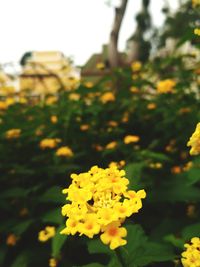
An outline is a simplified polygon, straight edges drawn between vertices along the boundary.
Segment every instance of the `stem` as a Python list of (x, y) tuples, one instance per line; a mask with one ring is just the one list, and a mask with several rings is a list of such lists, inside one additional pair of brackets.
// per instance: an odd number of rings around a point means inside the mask
[(117, 257), (122, 266), (123, 267), (127, 267), (126, 263), (122, 255), (120, 247), (119, 249), (118, 247), (115, 251)]

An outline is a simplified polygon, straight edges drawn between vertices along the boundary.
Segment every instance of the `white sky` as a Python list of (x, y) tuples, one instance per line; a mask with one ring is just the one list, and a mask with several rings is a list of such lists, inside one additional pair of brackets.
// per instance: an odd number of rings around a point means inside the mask
[[(37, 51), (57, 50), (61, 51), (67, 56), (72, 56), (76, 65), (83, 65), (93, 53), (100, 52), (103, 44), (108, 42), (110, 30), (112, 25), (114, 12), (113, 9), (105, 5), (105, 0), (0, 0), (0, 35), (1, 39), (0, 44), (0, 63), (3, 63), (12, 61), (17, 62), (26, 51), (39, 50)], [(125, 18), (122, 26), (119, 43), (119, 47), (122, 51), (125, 47), (125, 41), (133, 32), (135, 27), (134, 16), (139, 11), (141, 0), (129, 0), (129, 2)], [(151, 0), (151, 11), (153, 15), (153, 20), (155, 25), (161, 25), (163, 21), (163, 16), (161, 12), (161, 8), (165, 0)], [(178, 0), (169, 0), (170, 4), (176, 9)]]

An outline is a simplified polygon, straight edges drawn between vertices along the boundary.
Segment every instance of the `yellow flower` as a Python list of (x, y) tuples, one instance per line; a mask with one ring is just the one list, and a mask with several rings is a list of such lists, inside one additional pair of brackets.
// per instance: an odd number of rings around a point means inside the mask
[(100, 237), (104, 244), (110, 244), (110, 248), (113, 249), (126, 244), (126, 240), (122, 239), (127, 235), (126, 229), (121, 226), (125, 219), (133, 214), (138, 212), (142, 207), (142, 203), (141, 199), (146, 197), (146, 194), (144, 190), (139, 190), (138, 192), (132, 191), (127, 191), (129, 182), (127, 178), (125, 178), (125, 170), (119, 170), (115, 165), (105, 169), (100, 168), (97, 166), (93, 166), (88, 172), (77, 174), (71, 174), (72, 184), (62, 192), (67, 195), (68, 204), (65, 204), (62, 208), (62, 215), (66, 217), (66, 227), (61, 232), (61, 234), (72, 235), (79, 233), (79, 235), (85, 235), (90, 238), (92, 238), (97, 234), (103, 232)]
[(181, 255), (182, 255), (181, 261), (184, 267), (200, 267), (200, 238), (196, 237), (193, 237), (190, 244), (186, 244), (184, 245), (186, 249)]
[(61, 148), (57, 149), (56, 154), (57, 156), (62, 157), (69, 157), (73, 156), (73, 153), (71, 149), (67, 146), (62, 146), (64, 147), (59, 147)]
[(56, 96), (50, 96), (46, 99), (46, 103), (45, 101), (46, 105), (52, 105), (56, 103), (58, 99), (57, 98)]
[(110, 244), (110, 249), (114, 250), (115, 249), (120, 246), (126, 245), (127, 241), (123, 239), (123, 238), (127, 236), (127, 230), (123, 227), (121, 227), (120, 229), (119, 224), (120, 223), (114, 222), (110, 224), (108, 224), (104, 229), (103, 228), (104, 232), (100, 237), (101, 241), (105, 244)]
[(38, 240), (42, 242), (45, 242), (51, 238), (55, 236), (55, 227), (51, 226), (46, 226), (45, 229), (40, 231), (38, 235)]
[(130, 90), (132, 93), (136, 93), (136, 94), (140, 92), (140, 91), (137, 87), (133, 86), (130, 88)]
[(147, 109), (152, 110), (156, 108), (157, 107), (155, 103), (150, 103), (147, 105)]
[(57, 145), (61, 140), (57, 138), (53, 139), (54, 138), (47, 138), (42, 140), (41, 140), (39, 145), (41, 149), (51, 148), (55, 148)]
[(93, 82), (87, 81), (89, 82), (85, 82), (84, 85), (84, 86), (88, 88), (92, 88), (94, 86)]
[(52, 115), (50, 119), (53, 124), (56, 124), (58, 120), (57, 116), (53, 115)]
[(117, 144), (117, 142), (115, 141), (111, 141), (113, 142), (108, 143), (105, 148), (108, 149), (112, 149), (116, 148)]
[(80, 94), (76, 93), (73, 93), (69, 94), (69, 99), (73, 101), (78, 101), (80, 98)]
[(49, 261), (49, 267), (56, 267), (57, 265), (57, 260), (55, 258), (51, 258)]
[(104, 104), (108, 102), (112, 102), (115, 101), (115, 95), (111, 92), (107, 92), (103, 94), (100, 98), (101, 102)]
[(187, 144), (187, 146), (191, 146), (190, 153), (190, 155), (196, 155), (200, 154), (200, 123), (198, 123), (196, 127), (195, 131), (190, 138)]
[(8, 107), (7, 103), (4, 101), (0, 101), (0, 110), (6, 110)]
[(142, 66), (141, 62), (139, 61), (134, 61), (136, 62), (132, 62), (131, 67), (131, 68), (133, 72), (137, 72), (141, 70)]
[(99, 62), (96, 64), (96, 68), (100, 70), (103, 70), (105, 68), (105, 64), (103, 62)]
[(174, 174), (178, 174), (182, 172), (182, 170), (180, 166), (174, 166), (171, 168), (171, 172)]
[(135, 135), (127, 135), (126, 137), (125, 135), (124, 142), (125, 144), (134, 143), (138, 142), (140, 139), (140, 137)]
[(7, 131), (6, 134), (6, 139), (14, 139), (20, 137), (21, 133), (21, 129), (11, 129)]
[(150, 163), (149, 166), (150, 168), (155, 169), (159, 169), (163, 167), (162, 163), (158, 162), (154, 163)]
[(9, 234), (9, 235), (6, 240), (6, 244), (9, 246), (15, 246), (17, 242), (18, 239), (16, 235), (14, 234)]
[(192, 4), (193, 8), (199, 5), (200, 5), (200, 0), (192, 0)]
[(194, 34), (200, 36), (200, 28), (195, 28), (194, 30)]
[(89, 129), (89, 125), (88, 124), (84, 124), (80, 126), (80, 129), (83, 131), (87, 131)]
[(122, 167), (127, 163), (123, 160), (122, 160), (118, 162), (110, 162), (109, 167), (114, 167), (121, 168)]
[(169, 93), (173, 93), (174, 92), (174, 88), (176, 84), (176, 82), (174, 80), (170, 79), (164, 79), (166, 80), (159, 81), (157, 85), (157, 92), (161, 94)]

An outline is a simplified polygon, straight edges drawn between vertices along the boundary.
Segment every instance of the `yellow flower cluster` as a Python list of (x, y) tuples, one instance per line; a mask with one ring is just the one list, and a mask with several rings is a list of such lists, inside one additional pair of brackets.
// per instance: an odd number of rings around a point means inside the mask
[(115, 95), (111, 92), (107, 92), (103, 94), (100, 98), (101, 102), (104, 104), (108, 102), (112, 102), (115, 101)]
[(172, 93), (174, 92), (174, 88), (176, 84), (176, 82), (174, 80), (170, 79), (164, 79), (166, 80), (159, 81), (157, 85), (157, 92), (161, 94), (166, 93)]
[(136, 62), (132, 62), (131, 67), (131, 68), (133, 72), (137, 72), (141, 70), (142, 66), (141, 62), (139, 61), (134, 61)]
[(195, 7), (199, 5), (200, 5), (200, 0), (192, 0), (192, 6)]
[(13, 139), (18, 138), (21, 134), (21, 129), (11, 129), (7, 131), (6, 134), (6, 139)]
[(53, 124), (55, 124), (59, 121), (58, 120), (57, 116), (53, 115), (52, 115), (50, 119)]
[(140, 137), (135, 135), (127, 135), (126, 137), (125, 135), (124, 142), (126, 144), (135, 143), (139, 141), (140, 139)]
[(93, 166), (88, 172), (77, 174), (71, 174), (72, 181), (71, 185), (66, 189), (63, 190), (63, 194), (67, 194), (67, 200), (72, 203), (66, 204), (62, 207), (62, 215), (67, 217), (66, 226), (61, 232), (61, 234), (72, 235), (79, 233), (79, 235), (85, 235), (90, 238), (97, 234), (101, 233), (100, 238), (104, 244), (109, 244), (111, 249), (115, 249), (126, 244), (126, 240), (122, 239), (127, 235), (126, 229), (121, 226), (125, 219), (133, 214), (138, 212), (142, 207), (142, 199), (146, 197), (146, 194), (144, 190), (140, 190), (137, 192), (128, 190), (128, 186), (129, 182), (127, 178), (125, 178), (125, 170), (118, 170), (115, 165), (105, 169), (100, 168), (97, 166)]
[(103, 62), (99, 62), (96, 64), (96, 68), (100, 70), (103, 70), (105, 68), (105, 64)]
[(56, 267), (57, 265), (57, 260), (54, 258), (50, 258), (49, 263), (49, 267)]
[(38, 240), (42, 242), (46, 242), (47, 241), (51, 238), (55, 236), (55, 227), (53, 226), (46, 226), (45, 229), (40, 231), (38, 235)]
[(191, 244), (185, 244), (184, 246), (186, 249), (187, 250), (182, 253), (182, 258), (181, 260), (184, 267), (200, 267), (200, 238), (196, 237), (193, 237), (191, 240)]
[(71, 149), (67, 146), (62, 146), (64, 147), (60, 147), (56, 152), (56, 155), (60, 157), (69, 157), (73, 156), (73, 153)]
[(194, 34), (200, 36), (200, 28), (195, 28), (194, 30)]
[(53, 139), (54, 138), (47, 138), (42, 140), (41, 140), (39, 145), (41, 149), (51, 148), (55, 148), (57, 145), (61, 140), (57, 138)]
[(198, 123), (196, 127), (195, 131), (190, 138), (187, 144), (187, 146), (191, 146), (190, 153), (190, 155), (198, 155), (200, 152), (200, 123)]

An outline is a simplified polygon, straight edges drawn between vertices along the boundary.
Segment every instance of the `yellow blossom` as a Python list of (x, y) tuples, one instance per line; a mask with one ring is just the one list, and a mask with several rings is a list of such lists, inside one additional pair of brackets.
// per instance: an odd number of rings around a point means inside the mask
[(192, 0), (192, 4), (193, 8), (199, 5), (200, 5), (200, 0)]
[(195, 131), (190, 138), (187, 144), (187, 146), (191, 146), (190, 153), (190, 155), (196, 155), (200, 154), (200, 123), (198, 123), (196, 127)]
[(200, 28), (195, 28), (194, 30), (194, 34), (200, 36)]
[(56, 124), (58, 120), (57, 116), (53, 115), (52, 115), (50, 119), (53, 124)]
[(21, 134), (21, 129), (11, 129), (7, 131), (6, 134), (6, 139), (12, 139), (19, 138)]
[(132, 62), (131, 67), (131, 68), (133, 72), (137, 72), (141, 70), (142, 66), (141, 62), (139, 61), (134, 61), (136, 62)]
[(125, 170), (119, 170), (115, 165), (105, 169), (99, 168), (98, 166), (94, 166), (87, 172), (71, 175), (72, 182), (69, 187), (63, 190), (63, 193), (67, 195), (68, 204), (65, 204), (62, 208), (62, 215), (66, 217), (66, 227), (61, 232), (61, 234), (72, 235), (79, 233), (79, 235), (84, 235), (90, 238), (94, 238), (94, 235), (102, 233), (100, 238), (104, 244), (109, 244), (111, 249), (113, 249), (126, 244), (126, 240), (122, 239), (127, 235), (126, 229), (121, 226), (125, 219), (133, 214), (138, 212), (142, 207), (142, 203), (141, 199), (146, 197), (146, 194), (144, 190), (140, 190), (137, 192), (127, 190), (129, 182), (127, 178), (125, 178)]
[(125, 144), (134, 143), (138, 142), (140, 139), (140, 137), (135, 135), (128, 135), (124, 137), (124, 142)]
[(47, 138), (42, 140), (41, 140), (39, 145), (41, 149), (51, 148), (55, 148), (57, 145), (61, 140), (57, 138)]
[(8, 107), (7, 103), (4, 101), (0, 101), (0, 110), (6, 110)]
[(18, 239), (16, 235), (14, 234), (9, 234), (6, 240), (6, 244), (9, 246), (15, 246), (17, 242)]
[(58, 99), (56, 96), (50, 96), (46, 99), (46, 103), (45, 101), (46, 105), (52, 105), (56, 103)]
[(103, 94), (100, 98), (101, 102), (104, 104), (108, 102), (112, 102), (115, 101), (115, 95), (111, 92), (107, 92)]
[(150, 168), (155, 169), (159, 169), (163, 167), (162, 163), (158, 162), (154, 163), (150, 163), (149, 166)]
[(200, 238), (197, 237), (193, 237), (191, 240), (190, 244), (186, 244), (183, 246), (187, 249), (181, 254), (182, 256), (181, 261), (184, 267), (200, 267)]
[(156, 108), (157, 107), (155, 103), (149, 103), (147, 106), (148, 111), (149, 110), (152, 110)]
[(157, 92), (161, 94), (169, 93), (173, 93), (174, 92), (174, 88), (176, 84), (176, 82), (174, 80), (170, 79), (164, 79), (166, 80), (159, 81), (157, 85)]
[(110, 162), (109, 167), (114, 167), (112, 166), (119, 168), (123, 167), (126, 163), (124, 160), (122, 160), (118, 162)]
[(115, 141), (111, 141), (113, 142), (108, 143), (105, 148), (108, 149), (112, 149), (116, 148), (117, 144), (117, 142)]
[(92, 88), (94, 86), (93, 82), (89, 81), (88, 81), (84, 83), (84, 86), (88, 88)]
[(132, 93), (136, 93), (136, 94), (140, 92), (138, 88), (134, 86), (133, 85), (130, 89), (130, 90)]
[(49, 267), (56, 267), (57, 265), (57, 260), (55, 258), (51, 258), (49, 261)]
[(70, 93), (69, 95), (69, 99), (73, 101), (78, 101), (80, 98), (80, 94), (76, 93)]
[(60, 157), (69, 157), (73, 156), (73, 153), (71, 149), (67, 146), (63, 146), (63, 147), (58, 148), (56, 152), (56, 155)]
[(55, 236), (55, 227), (51, 226), (46, 226), (45, 229), (40, 231), (38, 235), (38, 240), (42, 242), (45, 242), (51, 238)]
[(99, 62), (96, 64), (96, 68), (100, 70), (103, 70), (105, 68), (105, 64), (103, 62)]
[(87, 124), (82, 124), (80, 127), (81, 130), (83, 131), (87, 131), (88, 130), (90, 126)]
[(120, 228), (119, 225), (121, 224), (114, 222), (110, 224), (108, 224), (104, 229), (103, 228), (104, 232), (100, 237), (101, 241), (105, 244), (110, 244), (110, 249), (114, 250), (115, 249), (120, 246), (126, 245), (127, 241), (123, 239), (123, 238), (127, 236), (127, 230), (123, 227)]

